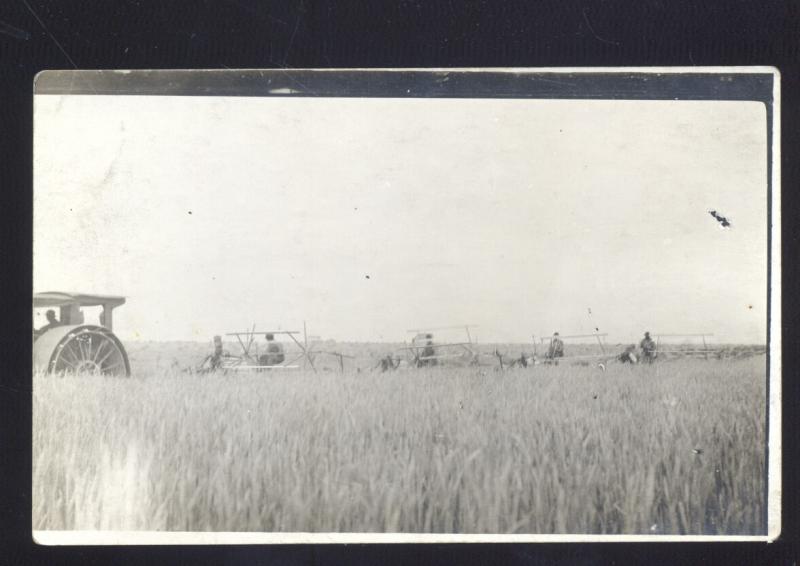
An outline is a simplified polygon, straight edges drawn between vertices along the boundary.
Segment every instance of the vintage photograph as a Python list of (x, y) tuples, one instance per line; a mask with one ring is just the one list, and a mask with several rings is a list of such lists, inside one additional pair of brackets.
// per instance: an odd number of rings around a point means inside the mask
[(780, 526), (779, 195), (777, 173), (778, 72), (762, 68), (687, 70), (177, 71), (51, 71), (37, 76), (34, 101), (33, 414), (32, 530), (41, 544), (85, 542), (102, 533), (125, 533), (127, 545), (150, 533), (194, 533), (187, 542), (220, 533), (261, 534), (249, 542), (472, 541), (580, 540), (584, 537), (768, 539)]

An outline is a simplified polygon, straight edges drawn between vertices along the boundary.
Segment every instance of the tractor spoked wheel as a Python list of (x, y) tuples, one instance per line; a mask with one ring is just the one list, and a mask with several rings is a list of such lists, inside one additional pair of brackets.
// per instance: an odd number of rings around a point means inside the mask
[(68, 334), (58, 345), (51, 360), (50, 370), (54, 373), (89, 374), (124, 376), (130, 374), (126, 355), (120, 344), (113, 336), (101, 329), (95, 328), (82, 328)]

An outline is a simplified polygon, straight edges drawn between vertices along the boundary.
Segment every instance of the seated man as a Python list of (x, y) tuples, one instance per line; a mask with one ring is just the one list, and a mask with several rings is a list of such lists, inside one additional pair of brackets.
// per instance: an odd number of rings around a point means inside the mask
[(40, 328), (37, 332), (38, 336), (42, 334), (48, 330), (56, 327), (61, 326), (61, 324), (56, 317), (54, 310), (50, 309), (46, 311), (46, 316), (48, 323)]
[(274, 340), (274, 335), (268, 332), (265, 336), (267, 344), (266, 354), (259, 355), (259, 364), (266, 366), (273, 366), (278, 365), (284, 362), (285, 358), (284, 350), (282, 345)]
[(546, 363), (554, 363), (558, 366), (558, 358), (564, 358), (564, 344), (560, 337), (558, 332), (555, 332), (550, 342), (547, 352), (545, 356), (546, 360), (550, 360)]
[(436, 355), (433, 340), (433, 334), (426, 334), (424, 338), (426, 343), (422, 349), (421, 354), (418, 360), (418, 366), (432, 366), (437, 365), (437, 360), (434, 356)]

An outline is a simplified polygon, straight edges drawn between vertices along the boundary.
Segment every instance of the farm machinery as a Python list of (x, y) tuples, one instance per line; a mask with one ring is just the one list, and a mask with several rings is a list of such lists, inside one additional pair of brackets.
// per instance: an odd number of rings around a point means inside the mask
[[(414, 335), (410, 344), (400, 350), (400, 354), (384, 358), (380, 364), (383, 370), (404, 366), (409, 367), (422, 367), (449, 364), (461, 366), (492, 366), (501, 370), (517, 367), (526, 367), (536, 365), (556, 365), (561, 361), (577, 362), (586, 366), (592, 361), (602, 363), (618, 357), (618, 354), (609, 352), (604, 341), (606, 334), (595, 333), (584, 335), (575, 335), (559, 336), (557, 332), (553, 337), (540, 339), (541, 345), (545, 347), (544, 353), (537, 352), (537, 341), (534, 335), (532, 352), (521, 352), (517, 355), (510, 355), (501, 351), (499, 347), (494, 347), (492, 352), (480, 351), (470, 331), (476, 325), (462, 325), (408, 330)], [(594, 352), (594, 347), (582, 345), (581, 351), (564, 356), (563, 351), (563, 340), (579, 340), (589, 338), (596, 340), (600, 352)], [(459, 330), (464, 332), (465, 340), (440, 343), (434, 341), (434, 331)], [(561, 345), (561, 351), (556, 347), (557, 343)]]
[[(457, 360), (463, 365), (474, 365), (478, 363), (479, 355), (475, 348), (470, 331), (475, 325), (463, 325), (413, 329), (406, 331), (414, 335), (409, 345), (399, 350), (404, 354), (407, 364), (413, 367), (435, 366), (448, 360)], [(433, 332), (453, 330), (463, 330), (465, 334), (465, 339), (460, 341), (451, 341), (443, 343), (435, 343)]]
[[(127, 354), (123, 345), (112, 330), (113, 310), (125, 303), (125, 297), (61, 292), (46, 292), (33, 294), (34, 320), (45, 308), (48, 324), (34, 330), (33, 357), (34, 370), (54, 374), (77, 373), (88, 373), (119, 376), (130, 376), (130, 366)], [(87, 312), (97, 313), (97, 324), (86, 323)]]
[[(315, 344), (310, 345), (304, 324), (301, 341), (298, 337), (301, 331), (285, 330), (256, 330), (255, 324), (250, 330), (226, 333), (225, 336), (234, 337), (239, 348), (239, 354), (231, 354), (222, 349), (222, 337), (215, 337), (215, 353), (207, 357), (199, 367), (190, 370), (196, 373), (207, 373), (216, 371), (229, 372), (243, 372), (252, 371), (257, 372), (293, 370), (309, 367), (316, 373), (315, 358), (319, 355), (327, 355), (337, 358), (341, 371), (344, 371), (344, 360), (355, 357), (338, 352), (314, 349)], [(282, 343), (277, 341), (276, 337), (288, 338), (295, 351), (287, 354)], [(265, 337), (266, 343), (260, 346), (256, 338)]]
[[(471, 331), (477, 325), (456, 325), (413, 329), (406, 331), (413, 335), (410, 342), (396, 352), (381, 359), (378, 365), (383, 371), (404, 367), (419, 368), (444, 365), (461, 367), (486, 365), (485, 359), (491, 359), (491, 363), (498, 362), (500, 369), (520, 363), (521, 359), (505, 360), (503, 356), (495, 349), (493, 353), (481, 352), (473, 338)], [(457, 339), (440, 342), (435, 339), (434, 331), (438, 334), (441, 330), (452, 336), (454, 331), (458, 333), (463, 332), (464, 339)]]
[[(690, 357), (708, 359), (712, 357), (718, 358), (721, 352), (709, 345), (708, 340), (714, 334), (654, 334), (652, 338), (648, 332), (637, 350), (637, 344), (618, 345), (624, 349), (620, 352), (612, 351), (605, 341), (607, 334), (600, 333), (560, 336), (556, 333), (552, 337), (539, 337), (539, 346), (544, 348), (543, 363), (556, 365), (560, 362), (581, 365), (597, 364), (602, 367), (609, 362), (618, 362), (636, 364), (660, 360)], [(565, 354), (564, 341), (572, 341)], [(596, 341), (596, 345), (589, 344), (585, 340)], [(534, 349), (537, 344), (536, 337), (534, 336)], [(559, 341), (562, 349), (559, 354)], [(649, 346), (644, 341), (649, 341)]]
[(708, 344), (708, 339), (715, 335), (709, 333), (701, 334), (663, 334), (655, 334), (656, 350), (657, 355), (663, 359), (681, 357), (694, 357), (706, 359), (710, 357), (718, 357), (719, 351)]
[[(561, 362), (572, 363), (577, 363), (581, 365), (588, 365), (592, 363), (603, 364), (621, 356), (615, 353), (609, 353), (605, 340), (608, 334), (600, 333), (565, 335), (560, 335), (556, 332), (552, 336), (539, 338), (539, 346), (545, 348), (540, 359), (546, 365), (557, 365)], [(536, 336), (533, 336), (534, 354), (538, 358)], [(583, 343), (584, 340), (596, 342), (596, 346)], [(634, 357), (629, 360), (636, 363), (637, 359)], [(571, 345), (566, 348), (565, 343)]]

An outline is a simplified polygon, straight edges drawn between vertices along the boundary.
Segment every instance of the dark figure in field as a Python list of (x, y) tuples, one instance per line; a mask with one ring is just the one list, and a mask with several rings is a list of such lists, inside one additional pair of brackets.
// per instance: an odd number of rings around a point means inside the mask
[(381, 369), (381, 372), (384, 372), (396, 369), (399, 362), (395, 363), (395, 361), (391, 355), (388, 355), (380, 360), (379, 365)]
[(435, 356), (435, 351), (432, 334), (425, 334), (425, 345), (422, 349), (421, 355), (418, 359), (418, 366), (434, 366), (437, 364), (437, 360), (432, 356)]
[(657, 355), (657, 347), (655, 342), (650, 336), (649, 332), (645, 332), (644, 337), (640, 343), (640, 347), (642, 351), (642, 358), (645, 363), (652, 363)]
[(220, 367), (222, 362), (222, 359), (226, 354), (223, 349), (222, 341), (221, 336), (213, 336), (214, 349), (214, 353), (209, 356), (209, 364), (211, 369), (214, 370)]
[(622, 363), (629, 363), (634, 364), (638, 362), (637, 357), (635, 353), (636, 347), (633, 343), (632, 345), (627, 346), (623, 352), (619, 355), (617, 359)]
[(284, 362), (285, 358), (284, 350), (282, 345), (274, 340), (274, 335), (268, 332), (265, 336), (267, 343), (266, 355), (265, 353), (258, 358), (261, 365), (270, 366), (278, 365)]
[(46, 316), (48, 323), (40, 328), (37, 332), (37, 334), (42, 334), (48, 330), (56, 327), (61, 326), (61, 324), (56, 317), (54, 310), (50, 309), (46, 311)]
[(560, 338), (558, 332), (555, 332), (550, 342), (546, 355), (546, 359), (547, 359), (558, 365), (558, 358), (562, 358), (564, 355), (564, 343)]
[(214, 349), (213, 353), (207, 356), (200, 365), (197, 371), (204, 372), (212, 372), (222, 367), (222, 360), (229, 355), (225, 350), (224, 352), (221, 336), (213, 336)]
[[(528, 367), (529, 363), (528, 359), (523, 351), (523, 353), (521, 353), (519, 358), (515, 358), (510, 361), (509, 367), (513, 368), (519, 366), (524, 368)], [(502, 356), (499, 351), (495, 350), (495, 354), (500, 360), (502, 366), (502, 362), (503, 364)]]

